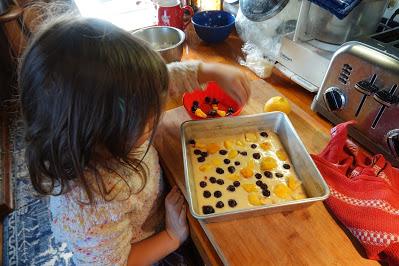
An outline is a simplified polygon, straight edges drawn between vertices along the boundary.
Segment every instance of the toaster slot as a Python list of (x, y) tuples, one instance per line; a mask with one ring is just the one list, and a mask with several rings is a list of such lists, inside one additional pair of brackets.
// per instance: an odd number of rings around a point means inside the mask
[(370, 80), (371, 81), (365, 80), (360, 81), (355, 84), (355, 89), (362, 93), (363, 95), (360, 102), (358, 107), (355, 113), (355, 117), (358, 117), (363, 106), (367, 98), (367, 96), (369, 96), (373, 94), (379, 90), (379, 89), (374, 83), (376, 79), (376, 74), (373, 74), (373, 75)]
[(399, 102), (399, 98), (394, 95), (397, 89), (397, 85), (395, 84), (389, 91), (383, 90), (379, 91), (374, 95), (374, 99), (379, 103), (381, 104), (381, 106), (372, 124), (371, 128), (375, 129), (384, 112), (386, 108), (388, 108), (393, 104), (395, 104)]

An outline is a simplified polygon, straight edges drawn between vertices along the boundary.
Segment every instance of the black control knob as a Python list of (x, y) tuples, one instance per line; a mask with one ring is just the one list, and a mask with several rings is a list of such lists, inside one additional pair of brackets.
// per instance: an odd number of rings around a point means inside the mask
[(387, 143), (393, 155), (397, 158), (399, 158), (399, 129), (395, 129), (390, 131), (387, 133)]
[(367, 80), (364, 80), (360, 81), (355, 84), (355, 88), (360, 92), (368, 96), (373, 95), (371, 94), (375, 93), (379, 91), (379, 88), (373, 84), (371, 83)]
[(346, 103), (346, 96), (344, 92), (340, 89), (336, 87), (330, 87), (325, 91), (324, 96), (324, 100), (327, 106), (330, 111), (335, 111), (342, 110), (344, 107)]
[(374, 96), (374, 99), (381, 104), (387, 107), (389, 107), (393, 104), (395, 104), (399, 102), (399, 100), (396, 96), (392, 95), (389, 91), (384, 90), (380, 90), (382, 91), (378, 91)]

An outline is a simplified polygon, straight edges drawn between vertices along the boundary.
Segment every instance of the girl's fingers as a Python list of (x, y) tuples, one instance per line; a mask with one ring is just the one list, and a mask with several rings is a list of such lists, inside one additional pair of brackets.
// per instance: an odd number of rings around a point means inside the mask
[(188, 205), (184, 204), (180, 212), (179, 216), (179, 220), (181, 223), (184, 222), (185, 218), (186, 220), (186, 214), (187, 206)]
[(170, 196), (168, 200), (171, 204), (175, 204), (179, 198), (180, 194), (181, 195), (178, 191), (175, 190), (170, 192)]
[(175, 205), (176, 208), (179, 213), (181, 209), (184, 202), (184, 200), (181, 196), (181, 198), (179, 198)]

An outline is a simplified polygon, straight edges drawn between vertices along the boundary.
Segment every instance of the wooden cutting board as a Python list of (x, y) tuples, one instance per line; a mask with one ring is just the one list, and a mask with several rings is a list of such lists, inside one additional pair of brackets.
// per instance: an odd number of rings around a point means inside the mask
[[(379, 265), (377, 262), (365, 259), (359, 254), (365, 252), (350, 235), (345, 233), (345, 229), (339, 226), (321, 202), (314, 204), (307, 208), (289, 212), (279, 213), (215, 223), (207, 223), (199, 222), (200, 228), (193, 217), (189, 216), (192, 236), (201, 254), (207, 253), (210, 257), (216, 252), (224, 265)], [(182, 122), (190, 119), (184, 108), (180, 107), (166, 112), (160, 125), (155, 139), (155, 143), (168, 179), (177, 185), (185, 193), (182, 153), (180, 141), (180, 126)], [(329, 127), (324, 121), (319, 121), (292, 103), (292, 111), (289, 115), (290, 119), (306, 147), (309, 153), (318, 153), (324, 148), (329, 139)], [(281, 94), (263, 80), (252, 81), (252, 96), (241, 114), (252, 114), (262, 112), (264, 103), (273, 96)], [(208, 263), (213, 264), (221, 263), (217, 258), (208, 258)], [(208, 239), (201, 238), (202, 229)], [(210, 242), (214, 249), (209, 246)]]

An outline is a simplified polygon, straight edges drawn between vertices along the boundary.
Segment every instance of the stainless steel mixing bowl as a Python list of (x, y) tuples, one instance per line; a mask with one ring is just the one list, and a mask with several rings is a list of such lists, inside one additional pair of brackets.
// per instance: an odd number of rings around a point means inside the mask
[(133, 36), (143, 40), (150, 44), (153, 48), (155, 50), (159, 52), (167, 63), (173, 62), (181, 60), (183, 52), (183, 45), (185, 38), (185, 33), (181, 30), (176, 28), (164, 26), (151, 26), (149, 27), (143, 28), (132, 32)]

